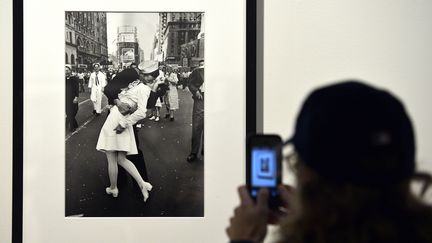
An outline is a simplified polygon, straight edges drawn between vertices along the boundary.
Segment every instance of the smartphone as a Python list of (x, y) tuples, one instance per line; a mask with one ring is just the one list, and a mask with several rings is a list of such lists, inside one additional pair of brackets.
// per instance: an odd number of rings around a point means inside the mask
[(255, 134), (247, 137), (247, 147), (246, 166), (247, 186), (251, 197), (256, 200), (257, 195), (260, 188), (267, 188), (269, 191), (269, 203), (270, 207), (276, 207), (280, 205), (280, 201), (279, 194), (276, 187), (281, 184), (282, 170), (281, 166), (282, 150), (282, 141), (279, 135), (273, 135)]

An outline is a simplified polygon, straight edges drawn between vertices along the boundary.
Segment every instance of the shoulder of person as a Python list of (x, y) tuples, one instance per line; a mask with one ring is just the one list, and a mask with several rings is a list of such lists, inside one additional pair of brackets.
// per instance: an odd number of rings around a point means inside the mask
[(140, 83), (136, 86), (138, 87), (143, 91), (147, 93), (147, 92), (150, 93), (152, 89), (147, 85), (141, 82), (142, 83)]

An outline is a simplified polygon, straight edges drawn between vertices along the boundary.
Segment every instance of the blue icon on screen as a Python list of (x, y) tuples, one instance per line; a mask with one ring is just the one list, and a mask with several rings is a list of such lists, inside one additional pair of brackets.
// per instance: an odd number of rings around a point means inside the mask
[(277, 172), (276, 154), (274, 150), (265, 148), (257, 148), (252, 151), (252, 185), (256, 187), (272, 187), (276, 186), (276, 177), (277, 179), (276, 170)]

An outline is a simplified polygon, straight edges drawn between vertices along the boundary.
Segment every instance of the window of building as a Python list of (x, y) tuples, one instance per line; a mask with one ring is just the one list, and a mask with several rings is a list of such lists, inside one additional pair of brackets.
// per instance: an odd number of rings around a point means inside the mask
[(71, 64), (75, 64), (75, 57), (72, 53), (71, 56)]
[(74, 43), (72, 37), (72, 32), (69, 32), (69, 42), (73, 44)]
[(68, 58), (68, 54), (66, 52), (65, 54), (65, 64), (69, 64)]

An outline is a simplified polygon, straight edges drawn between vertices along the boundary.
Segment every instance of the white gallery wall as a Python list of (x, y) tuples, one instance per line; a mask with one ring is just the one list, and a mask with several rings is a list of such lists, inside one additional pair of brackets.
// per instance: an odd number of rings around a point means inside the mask
[[(413, 121), (417, 135), (418, 169), (432, 172), (432, 97), (432, 0), (376, 0), (372, 1), (356, 0), (264, 0), (263, 75), (263, 132), (268, 133), (277, 133), (286, 138), (292, 135), (296, 116), (304, 99), (310, 91), (317, 87), (341, 80), (352, 78), (364, 80), (373, 85), (391, 90), (395, 94), (404, 101)], [(285, 168), (284, 182), (292, 183), (293, 177)], [(267, 242), (273, 242), (275, 228), (271, 228)], [(428, 202), (432, 195), (428, 194)]]
[(265, 132), (282, 134), (287, 139), (293, 132), (294, 122), (302, 101), (312, 89), (336, 81), (351, 78), (364, 80), (376, 86), (388, 89), (403, 100), (414, 122), (417, 138), (419, 168), (432, 171), (432, 114), (430, 106), (432, 105), (432, 0), (376, 0), (372, 1), (356, 0), (264, 0), (264, 102), (263, 107), (264, 111), (263, 126)]
[(1, 69), (0, 74), (0, 242), (11, 242), (12, 222), (12, 47), (12, 0), (0, 0), (0, 32), (2, 37), (0, 41), (0, 65)]
[[(264, 0), (264, 114), (264, 131), (270, 133), (279, 133), (286, 138), (292, 134), (295, 117), (303, 99), (313, 88), (338, 80), (353, 78), (366, 80), (375, 85), (389, 89), (403, 100), (413, 119), (417, 135), (419, 168), (432, 171), (432, 117), (429, 106), (432, 102), (432, 25), (432, 0), (376, 0), (372, 1), (358, 0)], [(12, 109), (11, 51), (11, 35), (4, 35), (1, 43), (1, 56), (0, 63), (2, 67), (0, 95), (1, 100), (0, 147), (0, 179), (0, 242), (10, 242), (11, 220), (11, 177), (11, 132), (8, 128), (11, 124)], [(1, 33), (11, 33), (11, 0), (1, 0)], [(232, 192), (227, 192), (231, 204), (235, 201), (235, 187)], [(228, 206), (224, 205), (223, 214), (227, 215)], [(223, 236), (223, 228), (214, 228)], [(242, 170), (238, 167), (239, 177), (243, 177)], [(139, 232), (133, 229), (132, 234)], [(224, 239), (221, 235), (217, 240)]]

